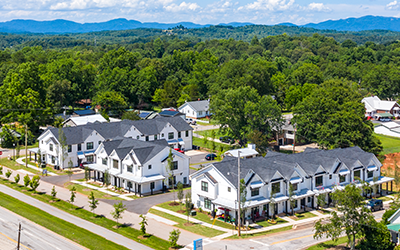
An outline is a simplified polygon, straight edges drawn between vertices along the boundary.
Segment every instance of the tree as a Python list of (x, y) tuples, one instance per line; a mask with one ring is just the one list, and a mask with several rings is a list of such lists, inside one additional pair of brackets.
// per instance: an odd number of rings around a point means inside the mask
[(12, 173), (10, 170), (7, 170), (7, 172), (5, 174), (7, 178), (8, 179), (9, 179)]
[(394, 249), (394, 243), (391, 242), (392, 237), (390, 232), (385, 225), (381, 222), (377, 222), (374, 220), (367, 224), (363, 225), (364, 228), (363, 231), (365, 234), (364, 238), (361, 240), (360, 244), (357, 245), (357, 249), (364, 250), (376, 249), (385, 250), (390, 250)]
[[(182, 201), (184, 197), (183, 189), (183, 185), (180, 181), (177, 185), (177, 197), (179, 201), (180, 205), (181, 208), (182, 202)], [(181, 209), (180, 207), (180, 211)]]
[(189, 218), (191, 211), (192, 205), (191, 194), (189, 191), (187, 194), (186, 192), (185, 199), (185, 205), (187, 217), (187, 221), (189, 224)]
[(289, 202), (291, 207), (292, 213), (293, 216), (294, 214), (294, 207), (296, 206), (297, 202), (298, 201), (294, 198), (295, 194), (294, 191), (293, 186), (290, 182), (289, 185)]
[(66, 159), (68, 156), (68, 150), (67, 139), (64, 132), (62, 128), (59, 128), (58, 133), (58, 138), (59, 144), (57, 148), (58, 152), (57, 151), (59, 158), (60, 156), (60, 166), (63, 170), (64, 168), (64, 163)]
[(146, 233), (146, 226), (148, 225), (147, 221), (146, 216), (145, 217), (142, 213), (139, 217), (143, 220), (139, 223), (141, 227), (140, 228), (141, 231), (144, 236)]
[(245, 204), (247, 200), (247, 190), (246, 185), (244, 179), (240, 179), (240, 202), (240, 210), (241, 220), (240, 225), (244, 226), (243, 225), (242, 221), (244, 221), (245, 217), (246, 210), (245, 208)]
[(39, 148), (37, 155), (38, 154), (37, 162), (39, 169), (41, 167), (42, 163), (42, 156), (41, 151)]
[(89, 180), (89, 176), (90, 170), (88, 166), (85, 166), (84, 171), (85, 171), (84, 175), (85, 173), (85, 177), (84, 177), (87, 182)]
[(113, 217), (117, 222), (117, 228), (119, 227), (118, 222), (118, 220), (122, 218), (122, 214), (126, 209), (126, 207), (122, 202), (121, 200), (120, 202), (113, 205), (114, 209), (115, 210), (111, 212), (111, 214)]
[(317, 204), (321, 210), (325, 205), (326, 203), (326, 195), (324, 194), (319, 194), (317, 197)]
[(210, 112), (214, 114), (214, 118), (220, 122), (223, 129), (229, 127), (229, 131), (232, 137), (239, 140), (242, 146), (247, 135), (256, 130), (259, 131), (269, 137), (273, 135), (272, 128), (280, 128), (282, 121), (280, 109), (276, 101), (269, 96), (261, 96), (258, 94), (256, 89), (246, 86), (244, 87), (239, 87), (236, 89), (228, 89), (219, 91), (211, 100), (210, 108)]
[(124, 112), (121, 118), (123, 120), (139, 120), (141, 119), (138, 114), (137, 112), (133, 111), (127, 111), (125, 112)]
[(94, 212), (95, 210), (98, 206), (99, 201), (95, 198), (93, 191), (91, 191), (91, 192), (88, 198), (89, 198), (89, 206), (93, 214), (94, 217)]
[(71, 178), (73, 174), (73, 171), (70, 169), (69, 169), (65, 171), (67, 174), (69, 178), (69, 183), (71, 180)]
[(169, 240), (172, 248), (176, 248), (177, 247), (177, 243), (179, 239), (180, 233), (181, 233), (179, 229), (175, 229), (170, 232)]
[(376, 197), (377, 194), (378, 184), (375, 183), (380, 179), (378, 178), (380, 177), (376, 176), (374, 178), (373, 176), (372, 191), (372, 196), (375, 197)]
[(168, 178), (170, 182), (169, 186), (171, 186), (172, 185), (174, 201), (174, 203), (176, 199), (174, 189), (175, 184), (174, 181), (174, 173), (173, 175), (174, 168), (173, 155), (172, 150), (171, 148), (167, 159), (167, 172), (169, 176), (169, 178)]
[(23, 181), (24, 179), (24, 186), (27, 187), (29, 186), (31, 180), (28, 174), (25, 175)]
[(36, 192), (36, 190), (40, 183), (39, 184), (40, 180), (40, 177), (38, 175), (34, 175), (36, 176), (33, 176), (29, 183), (30, 186), (33, 191)]
[(17, 143), (18, 139), (15, 135), (15, 132), (13, 132), (14, 129), (10, 128), (12, 127), (8, 125), (4, 125), (1, 130), (2, 130), (0, 133), (1, 143), (1, 147), (4, 148), (12, 148), (15, 143)]
[(20, 180), (20, 176), (18, 173), (14, 178), (16, 184), (18, 184)]
[(356, 249), (355, 248), (356, 235), (363, 235), (364, 231), (364, 225), (367, 225), (374, 220), (372, 213), (369, 209), (365, 207), (365, 203), (364, 198), (361, 193), (361, 189), (357, 188), (355, 184), (349, 184), (342, 190), (337, 190), (330, 195), (332, 195), (332, 199), (336, 201), (336, 207), (337, 211), (332, 211), (330, 218), (325, 221), (321, 219), (315, 223), (314, 228), (315, 232), (314, 237), (316, 239), (322, 238), (324, 236), (333, 240), (337, 240), (344, 232), (346, 235), (350, 246), (352, 250)]
[(294, 115), (291, 123), (296, 124), (297, 131), (295, 135), (305, 140), (318, 143), (321, 148), (342, 148), (354, 146), (358, 146), (368, 152), (378, 154), (382, 149), (380, 142), (373, 134), (373, 126), (371, 122), (367, 120), (364, 114), (366, 109), (361, 101), (362, 96), (358, 93), (356, 84), (343, 80), (328, 80), (323, 83), (293, 109)]
[(94, 99), (94, 103), (95, 105), (99, 105), (101, 108), (101, 113), (107, 115), (107, 117), (109, 113), (118, 117), (121, 117), (124, 111), (127, 107), (127, 104), (123, 95), (118, 92), (114, 91), (106, 91), (102, 92), (98, 92)]
[(71, 206), (74, 202), (76, 197), (76, 190), (75, 186), (71, 186), (73, 187), (70, 189), (71, 194), (70, 195), (69, 203), (71, 203)]
[(110, 175), (107, 169), (104, 173), (103, 178), (103, 183), (106, 187), (110, 185)]
[(51, 191), (52, 200), (55, 200), (56, 199), (57, 191), (56, 192), (55, 187), (54, 185)]
[(0, 175), (3, 175), (3, 168), (4, 167), (0, 166)]

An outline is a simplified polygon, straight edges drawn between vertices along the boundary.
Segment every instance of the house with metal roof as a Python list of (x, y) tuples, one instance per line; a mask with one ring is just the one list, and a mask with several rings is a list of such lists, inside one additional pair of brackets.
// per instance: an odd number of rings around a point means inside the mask
[[(111, 185), (123, 188), (140, 196), (157, 192), (164, 190), (164, 185), (170, 187), (180, 182), (184, 184), (189, 184), (188, 180), (189, 170), (189, 157), (177, 151), (170, 148), (166, 140), (142, 141), (130, 138), (121, 138), (103, 142), (94, 152), (94, 163), (86, 164), (93, 173), (92, 177), (96, 180), (104, 181), (104, 176), (105, 172), (109, 172)], [(168, 170), (168, 163), (167, 158), (171, 152), (173, 160), (173, 170)]]
[(72, 126), (84, 125), (89, 123), (93, 123), (97, 122), (102, 123), (109, 122), (100, 114), (91, 114), (93, 115), (77, 116), (72, 116), (68, 118), (63, 122), (63, 126), (65, 127)]
[[(324, 150), (307, 148), (303, 153), (287, 154), (275, 152), (268, 152), (265, 157), (259, 157), (244, 159), (229, 157), (225, 157), (221, 162), (213, 163), (189, 176), (191, 183), (192, 201), (196, 207), (209, 211), (217, 210), (220, 215), (235, 217), (237, 209), (238, 165), (240, 161), (240, 178), (244, 180), (247, 193), (244, 205), (246, 218), (255, 220), (259, 217), (268, 217), (274, 214), (287, 213), (308, 207), (313, 208), (317, 205), (316, 197), (322, 194), (327, 204), (331, 202), (329, 194), (337, 189), (341, 190), (346, 185), (351, 183), (361, 187), (361, 180), (378, 186), (377, 192), (382, 193), (382, 185), (386, 182), (386, 189), (389, 189), (388, 183), (392, 184), (393, 178), (381, 176), (380, 169), (382, 165), (373, 153), (368, 153), (357, 147), (340, 149)], [(294, 208), (290, 206), (290, 185), (295, 193), (291, 197), (296, 200)], [(226, 214), (229, 209), (230, 213)]]
[(383, 118), (389, 118), (393, 117), (398, 118), (400, 115), (400, 108), (399, 104), (395, 101), (389, 101), (381, 100), (376, 96), (372, 96), (370, 97), (366, 97), (362, 99), (362, 103), (364, 103), (366, 111), (365, 116), (373, 118), (376, 120), (379, 120)]
[[(117, 138), (132, 138), (143, 141), (153, 141), (165, 139), (170, 147), (186, 150), (192, 149), (192, 133), (193, 129), (180, 117), (167, 118), (165, 117), (148, 120), (124, 120), (119, 122), (101, 123), (91, 123), (70, 127), (63, 127), (62, 131), (65, 136), (66, 142), (66, 157), (62, 157), (62, 149), (60, 143), (60, 130), (57, 128), (50, 128), (43, 132), (38, 138), (40, 151), (43, 162), (52, 165), (57, 165), (62, 168), (66, 168), (71, 160), (73, 166), (80, 166), (84, 162), (94, 162), (94, 152), (103, 141), (110, 140)], [(39, 149), (32, 149), (32, 152), (37, 153)]]
[(180, 112), (186, 115), (186, 117), (196, 119), (200, 118), (209, 117), (210, 115), (209, 110), (210, 100), (201, 100), (197, 101), (186, 102), (181, 106), (178, 108), (179, 112)]

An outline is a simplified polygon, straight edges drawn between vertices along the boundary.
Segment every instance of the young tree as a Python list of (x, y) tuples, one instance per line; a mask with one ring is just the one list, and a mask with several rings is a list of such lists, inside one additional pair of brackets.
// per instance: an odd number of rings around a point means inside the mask
[(12, 173), (10, 170), (7, 170), (7, 172), (5, 174), (7, 178), (8, 179), (9, 179)]
[(317, 204), (319, 208), (320, 209), (321, 209), (325, 206), (326, 202), (326, 195), (324, 194), (319, 194), (317, 197)]
[(0, 166), (0, 175), (3, 175), (3, 168), (4, 167)]
[(40, 183), (40, 176), (38, 175), (34, 175), (36, 176), (33, 176), (29, 184), (31, 188), (35, 193), (36, 191), (36, 190)]
[(72, 186), (72, 188), (70, 190), (71, 193), (69, 201), (71, 204), (72, 206), (74, 202), (76, 197), (76, 190), (75, 186)]
[(70, 169), (69, 169), (65, 171), (67, 174), (69, 178), (69, 182), (71, 182), (72, 174), (73, 176), (73, 171)]
[(122, 203), (122, 201), (113, 205), (114, 207), (114, 211), (111, 212), (111, 214), (113, 217), (117, 222), (117, 228), (119, 227), (118, 220), (122, 218), (122, 213), (126, 210), (126, 206)]
[(144, 236), (146, 233), (146, 226), (148, 225), (147, 222), (146, 215), (145, 217), (142, 213), (140, 216), (140, 218), (143, 220), (139, 223), (141, 227), (140, 228), (141, 231)]
[(56, 198), (57, 193), (55, 189), (55, 187), (54, 185), (51, 191), (52, 200), (55, 200)]
[(106, 187), (110, 185), (110, 175), (107, 169), (104, 173), (103, 178), (103, 183)]
[(177, 243), (179, 239), (180, 233), (181, 233), (179, 229), (175, 229), (170, 232), (169, 240), (172, 248), (176, 248), (177, 247)]
[(167, 165), (167, 172), (169, 176), (169, 178), (168, 178), (172, 186), (173, 191), (174, 203), (176, 199), (174, 189), (175, 184), (174, 181), (174, 173), (173, 175), (174, 168), (173, 155), (172, 150), (171, 148), (167, 159), (168, 164)]
[(182, 210), (181, 208), (183, 197), (184, 199), (183, 186), (183, 185), (180, 181), (177, 185), (177, 197), (179, 201), (180, 205), (180, 210)]
[[(16, 158), (17, 160), (20, 156), (21, 144), (20, 146), (19, 142), (16, 143), (16, 149), (15, 147), (16, 153)], [(29, 159), (24, 159), (27, 160)]]
[(362, 235), (364, 228), (363, 226), (368, 224), (374, 220), (372, 213), (369, 209), (365, 207), (365, 203), (364, 198), (361, 194), (361, 189), (357, 188), (354, 184), (349, 184), (342, 190), (337, 190), (331, 194), (333, 199), (336, 201), (336, 207), (337, 211), (332, 211), (330, 219), (325, 220), (321, 219), (315, 223), (314, 228), (315, 231), (314, 238), (318, 239), (324, 236), (333, 240), (337, 240), (341, 236), (343, 232), (346, 234), (351, 249), (354, 250), (355, 248), (356, 235)]
[(189, 191), (187, 194), (186, 192), (185, 199), (185, 205), (187, 217), (187, 222), (189, 222), (189, 218), (190, 216), (192, 205), (191, 194)]
[(58, 138), (59, 144), (57, 148), (58, 153), (57, 151), (59, 158), (60, 156), (60, 165), (61, 169), (64, 169), (64, 163), (66, 159), (68, 156), (68, 150), (67, 139), (64, 132), (62, 128), (59, 128), (58, 133)]
[[(244, 221), (246, 211), (245, 206), (245, 204), (247, 200), (247, 190), (244, 179), (241, 179), (240, 182), (240, 204), (241, 220)], [(242, 222), (241, 225), (243, 226)]]
[(20, 176), (18, 173), (14, 178), (16, 184), (18, 184), (20, 180)]
[(292, 213), (293, 216), (294, 214), (294, 207), (296, 206), (297, 200), (294, 198), (295, 194), (294, 192), (293, 185), (289, 183), (289, 202), (291, 207)]
[(42, 164), (42, 156), (41, 151), (39, 148), (37, 155), (38, 153), (37, 162), (38, 166), (36, 166), (40, 168)]
[(202, 141), (203, 140), (204, 147), (207, 147), (208, 141), (209, 143), (208, 138), (208, 134), (206, 130), (203, 135)]
[(91, 192), (88, 198), (89, 198), (89, 206), (93, 214), (94, 217), (94, 212), (95, 210), (98, 206), (99, 201), (96, 199), (95, 198), (93, 191), (91, 191)]
[(87, 182), (89, 179), (89, 172), (90, 174), (89, 170), (90, 171), (89, 167), (85, 166), (84, 171), (85, 171), (84, 175), (85, 173), (85, 177), (84, 177)]
[(29, 186), (31, 180), (28, 174), (27, 173), (24, 177), (24, 186), (27, 187)]
[(372, 196), (375, 197), (376, 197), (377, 193), (378, 185), (376, 183), (379, 179), (380, 178), (376, 176), (374, 177), (373, 177), (372, 192)]

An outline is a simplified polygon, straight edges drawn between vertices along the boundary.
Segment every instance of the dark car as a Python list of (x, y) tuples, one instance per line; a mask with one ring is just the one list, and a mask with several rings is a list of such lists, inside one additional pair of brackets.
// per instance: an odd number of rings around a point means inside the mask
[(380, 210), (383, 209), (383, 204), (382, 200), (374, 199), (373, 199), (367, 202), (367, 208), (368, 208), (372, 211)]
[(228, 136), (223, 136), (219, 138), (220, 141), (226, 143), (230, 143), (234, 141), (233, 139)]
[(207, 154), (205, 157), (206, 160), (214, 160), (217, 156), (214, 154)]

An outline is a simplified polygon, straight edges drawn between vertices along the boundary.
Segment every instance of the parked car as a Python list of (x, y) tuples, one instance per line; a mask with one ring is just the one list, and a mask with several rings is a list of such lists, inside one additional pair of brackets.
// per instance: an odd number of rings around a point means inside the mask
[(366, 207), (372, 211), (380, 210), (383, 209), (383, 204), (382, 200), (374, 199), (372, 199), (368, 201), (366, 206), (368, 206)]
[(175, 150), (183, 154), (184, 154), (184, 151), (182, 149), (178, 148), (174, 148), (174, 150)]
[(385, 118), (380, 118), (380, 121), (383, 122), (388, 122), (393, 120), (391, 118), (383, 117)]
[(196, 121), (191, 118), (186, 118), (186, 122), (192, 125), (196, 125)]
[(227, 136), (223, 136), (219, 138), (220, 141), (226, 143), (230, 143), (235, 141), (231, 138), (232, 137)]
[(205, 157), (206, 160), (214, 160), (217, 156), (214, 154), (207, 154)]

